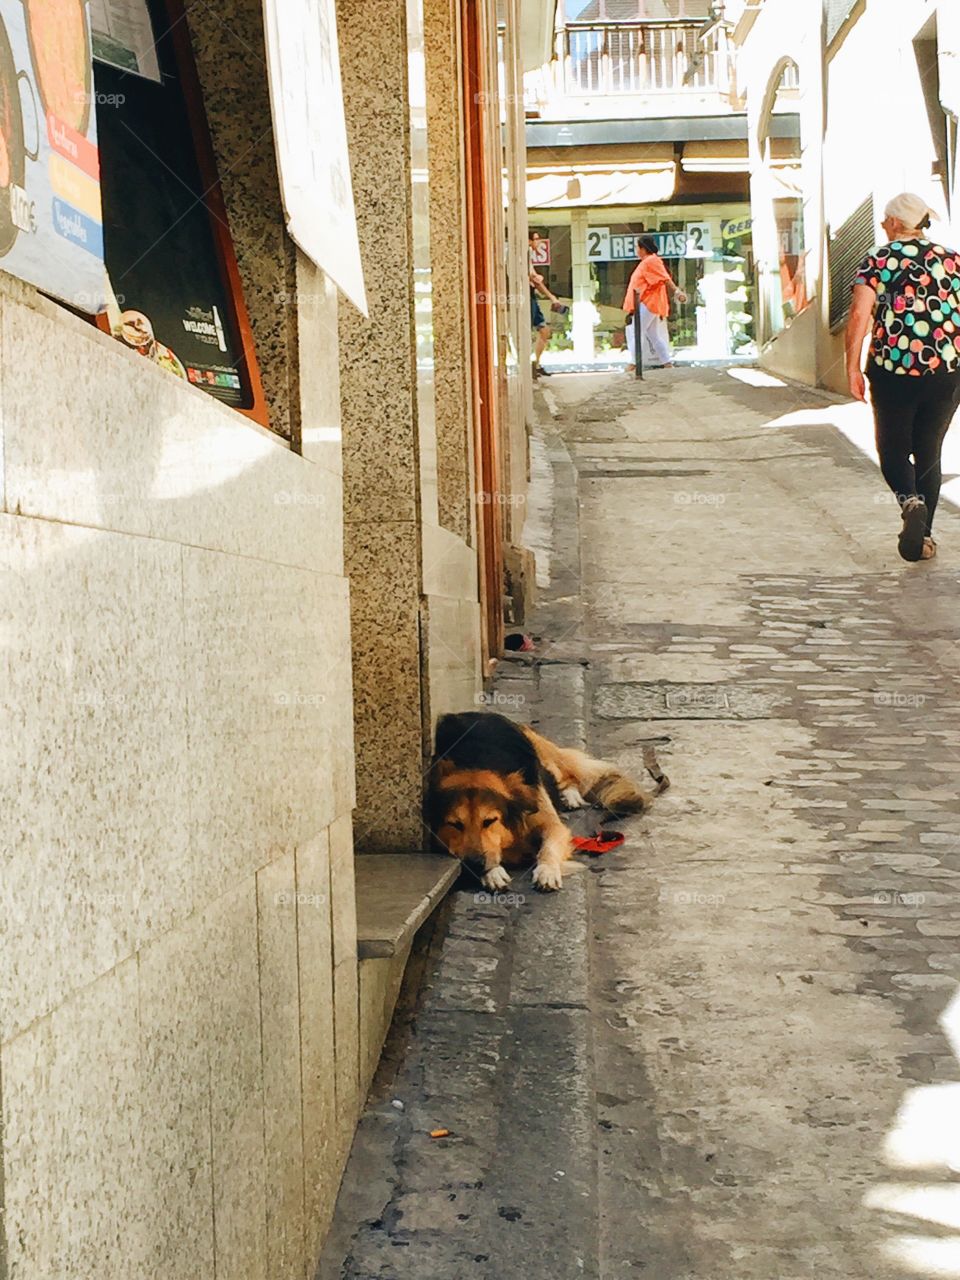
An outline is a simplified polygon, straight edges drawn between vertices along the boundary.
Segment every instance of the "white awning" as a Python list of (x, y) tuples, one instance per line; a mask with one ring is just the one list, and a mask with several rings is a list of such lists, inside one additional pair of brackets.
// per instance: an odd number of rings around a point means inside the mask
[(612, 205), (642, 205), (666, 201), (674, 196), (676, 181), (676, 163), (647, 166), (624, 166), (606, 169), (584, 168), (556, 170), (549, 172), (527, 171), (527, 208), (564, 208)]

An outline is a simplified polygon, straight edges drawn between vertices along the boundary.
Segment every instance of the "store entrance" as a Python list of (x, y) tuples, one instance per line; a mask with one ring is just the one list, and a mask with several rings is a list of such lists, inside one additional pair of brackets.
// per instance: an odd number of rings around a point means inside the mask
[(623, 305), (631, 275), (637, 265), (637, 238), (649, 234), (657, 242), (659, 254), (687, 300), (673, 306), (668, 325), (672, 347), (677, 361), (716, 360), (754, 356), (754, 279), (749, 205), (736, 205), (612, 210), (608, 208), (529, 211), (529, 221), (545, 241), (540, 269), (551, 289), (570, 310), (553, 316), (553, 332), (543, 363), (555, 368), (608, 367), (629, 363)]

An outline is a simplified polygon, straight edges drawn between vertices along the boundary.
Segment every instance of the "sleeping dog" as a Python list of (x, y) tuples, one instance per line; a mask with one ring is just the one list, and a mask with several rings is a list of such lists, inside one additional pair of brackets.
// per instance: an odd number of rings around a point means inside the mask
[(645, 791), (608, 763), (593, 759), (581, 751), (559, 747), (538, 734), (493, 712), (473, 712), (444, 715), (437, 724), (435, 748), (425, 802), (425, 819), (436, 847), (464, 861), (492, 891), (505, 888), (512, 880), (506, 869), (534, 864), (533, 884), (544, 891), (562, 889), (563, 864), (573, 856), (572, 835), (557, 813), (559, 808), (573, 809), (594, 805), (619, 815), (644, 812), (669, 781), (659, 770), (652, 755), (645, 761), (657, 784), (652, 792)]

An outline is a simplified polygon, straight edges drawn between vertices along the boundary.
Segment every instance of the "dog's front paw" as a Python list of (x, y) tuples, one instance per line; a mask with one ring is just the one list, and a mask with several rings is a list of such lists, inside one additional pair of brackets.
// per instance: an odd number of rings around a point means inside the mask
[(579, 790), (575, 787), (571, 786), (561, 790), (560, 795), (563, 806), (567, 811), (587, 807), (587, 802)]
[(562, 889), (562, 872), (560, 867), (555, 865), (540, 863), (535, 868), (532, 876), (533, 884), (542, 891), (556, 891)]
[(511, 876), (506, 872), (502, 866), (496, 865), (489, 870), (483, 878), (483, 883), (486, 888), (493, 891), (504, 889), (507, 885), (511, 883)]

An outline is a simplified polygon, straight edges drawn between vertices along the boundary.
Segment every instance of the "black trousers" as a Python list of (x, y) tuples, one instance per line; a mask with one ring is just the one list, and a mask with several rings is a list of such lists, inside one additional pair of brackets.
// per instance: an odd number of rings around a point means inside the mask
[(927, 535), (931, 533), (942, 481), (941, 456), (943, 440), (960, 403), (960, 373), (928, 374), (917, 377), (892, 373), (873, 366), (867, 374), (872, 390), (876, 445), (883, 477), (902, 505), (911, 496), (921, 496), (927, 505)]

